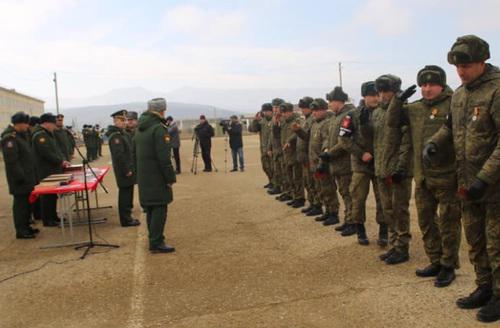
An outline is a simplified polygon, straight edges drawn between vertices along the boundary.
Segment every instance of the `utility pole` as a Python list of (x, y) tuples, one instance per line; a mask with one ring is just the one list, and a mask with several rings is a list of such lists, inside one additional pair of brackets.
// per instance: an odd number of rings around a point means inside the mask
[(55, 85), (55, 91), (56, 107), (56, 112), (58, 116), (59, 114), (59, 104), (58, 95), (58, 91), (57, 76), (55, 72), (54, 73), (54, 77), (53, 81)]
[(339, 75), (339, 82), (341, 88), (342, 86), (342, 63), (340, 62), (338, 63)]

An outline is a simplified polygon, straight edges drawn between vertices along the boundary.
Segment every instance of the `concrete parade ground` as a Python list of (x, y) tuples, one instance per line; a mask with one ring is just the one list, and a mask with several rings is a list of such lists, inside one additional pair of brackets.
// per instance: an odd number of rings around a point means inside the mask
[[(36, 223), (41, 232), (36, 240), (16, 240), (11, 213), (11, 197), (8, 193), (3, 165), (0, 176), (0, 328), (42, 327), (123, 328), (159, 327), (179, 328), (260, 327), (464, 327), (484, 326), (475, 320), (476, 310), (459, 310), (454, 300), (475, 290), (473, 269), (468, 260), (466, 243), (463, 237), (460, 255), (461, 265), (455, 282), (447, 288), (439, 289), (434, 287), (432, 278), (423, 279), (415, 276), (415, 269), (428, 264), (423, 248), (413, 200), (411, 206), (412, 237), (409, 262), (395, 266), (387, 266), (377, 258), (384, 250), (376, 245), (378, 229), (374, 219), (375, 211), (372, 192), (367, 205), (367, 229), (371, 244), (365, 247), (357, 244), (356, 236), (342, 237), (331, 227), (326, 227), (269, 196), (262, 187), (266, 182), (260, 166), (258, 136), (244, 136), (246, 172), (228, 173), (232, 166), (229, 149), (227, 154), (228, 174), (224, 172), (224, 138), (214, 138), (212, 154), (219, 172), (204, 173), (201, 156), (198, 161), (199, 174), (190, 173), (193, 144), (188, 140), (183, 141), (181, 148), (183, 171), (174, 187), (174, 201), (169, 208), (166, 230), (167, 243), (176, 247), (175, 254), (149, 254), (145, 218), (141, 215), (136, 188), (134, 214), (142, 223), (140, 227), (120, 228), (116, 206), (117, 190), (112, 171), (104, 180), (109, 195), (99, 189), (100, 205), (114, 208), (94, 211), (93, 217), (108, 217), (108, 223), (95, 225), (96, 241), (121, 245), (118, 249), (95, 248), (85, 260), (78, 259), (82, 253), (71, 248), (39, 249), (44, 245), (62, 242), (60, 228), (45, 228)], [(111, 165), (108, 147), (103, 146), (104, 157), (92, 165), (97, 167)], [(87, 227), (75, 227), (75, 241), (87, 240)]]

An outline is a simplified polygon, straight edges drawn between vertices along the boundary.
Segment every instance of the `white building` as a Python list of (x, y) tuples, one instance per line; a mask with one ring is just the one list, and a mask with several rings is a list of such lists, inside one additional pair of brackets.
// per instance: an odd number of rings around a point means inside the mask
[(3, 130), (10, 122), (11, 116), (15, 113), (19, 111), (23, 111), (31, 116), (40, 116), (44, 111), (44, 101), (30, 96), (19, 93), (14, 89), (9, 89), (0, 87), (0, 130)]

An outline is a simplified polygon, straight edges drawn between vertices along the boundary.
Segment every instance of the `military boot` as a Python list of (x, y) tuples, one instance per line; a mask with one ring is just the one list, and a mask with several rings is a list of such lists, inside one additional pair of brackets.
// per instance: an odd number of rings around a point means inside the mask
[(342, 225), (335, 227), (335, 231), (341, 232), (345, 229), (347, 225), (344, 223)]
[(402, 263), (409, 261), (409, 256), (407, 252), (402, 252), (395, 250), (394, 251), (390, 256), (385, 259), (385, 263), (388, 265), (394, 265)]
[(355, 225), (351, 224), (346, 224), (346, 228), (341, 232), (341, 236), (346, 237), (351, 236), (355, 234), (356, 234), (356, 229)]
[(303, 199), (297, 199), (294, 202), (294, 204), (290, 205), (294, 208), (299, 208), (304, 206), (305, 202), (305, 200)]
[(500, 297), (496, 296), (493, 296), (488, 303), (479, 310), (477, 314), (477, 319), (482, 322), (493, 322), (499, 320), (500, 320)]
[(271, 195), (276, 195), (281, 194), (281, 189), (273, 186), (273, 187), (266, 192)]
[(319, 206), (316, 206), (310, 211), (305, 215), (309, 216), (313, 216), (322, 215), (323, 213), (322, 207), (318, 205)]
[(278, 197), (276, 199), (282, 202), (291, 201), (293, 199), (290, 195), (285, 193)]
[(324, 219), (323, 225), (326, 226), (338, 224), (340, 222), (337, 213), (331, 213), (329, 217), (325, 220)]
[(429, 265), (422, 269), (417, 269), (415, 272), (415, 274), (419, 277), (431, 277), (436, 276), (440, 273), (441, 269), (441, 265), (438, 263), (433, 263)]
[(455, 279), (455, 269), (453, 268), (443, 266), (440, 271), (435, 281), (434, 285), (439, 288), (449, 286)]
[(395, 252), (395, 249), (393, 248), (389, 249), (386, 253), (381, 254), (379, 257), (380, 260), (383, 261), (384, 261), (389, 257)]
[(464, 309), (472, 309), (479, 308), (487, 304), (492, 297), (492, 287), (490, 284), (486, 284), (477, 287), (476, 290), (466, 297), (460, 298), (456, 301), (457, 307)]
[(366, 230), (364, 224), (356, 224), (356, 229), (358, 241), (359, 244), (364, 246), (369, 245), (369, 241), (366, 234)]
[(311, 205), (310, 206), (301, 210), (301, 213), (307, 214), (315, 208)]
[(262, 187), (268, 189), (269, 189), (273, 187), (272, 183), (270, 182), (264, 186)]
[(381, 223), (379, 226), (379, 234), (378, 238), (377, 243), (380, 247), (386, 247), (388, 244), (388, 227), (386, 223)]
[(290, 200), (292, 201), (288, 201), (286, 204), (286, 205), (291, 206), (294, 204), (295, 200)]
[(320, 222), (327, 220), (330, 216), (330, 213), (326, 212), (324, 214), (316, 218), (315, 217), (315, 221)]

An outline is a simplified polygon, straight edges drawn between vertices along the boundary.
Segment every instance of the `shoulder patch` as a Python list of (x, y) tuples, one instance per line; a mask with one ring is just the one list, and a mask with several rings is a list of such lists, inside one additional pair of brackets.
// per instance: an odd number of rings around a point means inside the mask
[(114, 138), (114, 144), (120, 144), (120, 139), (118, 138)]
[(10, 140), (6, 142), (6, 147), (9, 148), (13, 148), (14, 146), (14, 145), (13, 141)]

